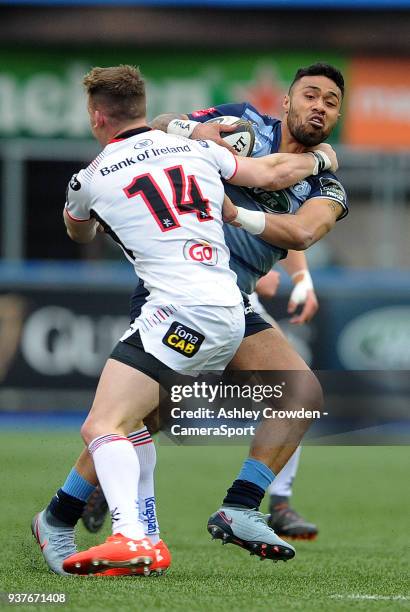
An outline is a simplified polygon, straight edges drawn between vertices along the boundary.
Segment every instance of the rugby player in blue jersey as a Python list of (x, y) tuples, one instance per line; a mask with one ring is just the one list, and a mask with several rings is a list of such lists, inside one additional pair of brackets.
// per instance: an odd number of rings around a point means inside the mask
[[(227, 187), (228, 197), (225, 209), (225, 236), (231, 251), (231, 266), (238, 275), (238, 284), (244, 293), (251, 294), (258, 279), (266, 274), (276, 262), (285, 256), (288, 249), (303, 251), (320, 239), (347, 213), (347, 200), (343, 187), (333, 173), (324, 170), (332, 165), (318, 155), (314, 175), (280, 192), (269, 192), (258, 190)], [(344, 91), (343, 77), (338, 70), (326, 64), (316, 64), (298, 71), (285, 99), (283, 121), (262, 115), (249, 104), (228, 104), (183, 116), (169, 115), (156, 118), (153, 127), (175, 132), (184, 120), (192, 138), (211, 139), (222, 144), (220, 134), (224, 128), (217, 124), (206, 124), (207, 119), (228, 115), (243, 117), (253, 123), (257, 136), (254, 156), (260, 156), (275, 152), (302, 153), (320, 144), (328, 137), (338, 120)], [(275, 552), (273, 533), (258, 510), (267, 488), (295, 451), (309, 423), (305, 422), (266, 420), (261, 424), (251, 445), (250, 453), (224, 499), (221, 507), (209, 520), (208, 529), (214, 536), (234, 543), (264, 558), (283, 558)], [(263, 370), (304, 371), (303, 384), (295, 384), (290, 395), (292, 409), (318, 410), (322, 406), (322, 394), (319, 382), (302, 359), (279, 332), (248, 308), (245, 337), (230, 365), (231, 370), (258, 370), (263, 377)], [(131, 318), (137, 317), (147, 295), (144, 287), (140, 283), (132, 299)], [(85, 478), (87, 457), (83, 455), (76, 466)], [(155, 460), (152, 456), (146, 470), (154, 470)], [(142, 439), (145, 435), (141, 428), (135, 434)]]
[[(231, 253), (230, 267), (236, 272), (240, 289), (248, 295), (254, 291), (257, 281), (269, 272), (278, 261), (286, 257), (287, 249), (304, 250), (328, 232), (336, 221), (346, 216), (348, 209), (346, 192), (334, 173), (318, 169), (318, 173), (287, 189), (276, 192), (225, 185), (225, 190), (233, 204), (226, 208), (225, 223), (225, 238)], [(276, 152), (301, 153), (326, 141), (339, 117), (344, 91), (344, 79), (339, 70), (327, 64), (318, 63), (297, 71), (283, 104), (284, 115), (282, 120), (261, 114), (251, 104), (225, 104), (185, 115), (164, 115), (154, 120), (153, 126), (174, 133), (190, 133), (190, 138), (211, 139), (220, 144), (224, 142), (219, 134), (227, 128), (208, 120), (224, 116), (235, 116), (252, 122), (256, 137), (252, 156), (261, 156)], [(257, 511), (265, 492), (281, 469), (291, 457), (297, 445), (272, 446), (268, 439), (278, 441), (279, 437), (277, 430), (271, 438), (272, 428), (278, 428), (278, 423), (265, 421), (260, 427), (251, 445), (250, 454), (237, 478), (229, 489), (220, 510), (211, 517), (207, 528), (217, 537), (222, 537), (227, 541), (241, 539), (247, 549), (248, 526), (250, 516), (258, 521)], [(308, 370), (308, 366), (279, 332), (251, 310), (246, 316), (245, 338), (230, 365), (230, 369), (249, 370)], [(293, 406), (299, 402), (301, 406), (321, 406), (321, 394), (319, 386), (313, 376), (298, 398), (293, 397)], [(137, 315), (143, 295), (143, 287), (139, 287), (134, 294), (131, 320)], [(256, 231), (257, 220), (262, 218), (265, 223), (263, 231)], [(305, 268), (296, 258), (296, 271)], [(299, 517), (287, 515), (297, 523)], [(181, 130), (181, 119), (187, 120)], [(232, 225), (242, 226), (242, 231)], [(247, 228), (248, 218), (252, 226)]]

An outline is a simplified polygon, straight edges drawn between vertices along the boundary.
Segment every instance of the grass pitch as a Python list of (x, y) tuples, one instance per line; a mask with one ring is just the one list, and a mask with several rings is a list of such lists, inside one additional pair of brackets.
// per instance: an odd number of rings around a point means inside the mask
[[(212, 542), (206, 531), (206, 519), (218, 506), (226, 489), (237, 473), (246, 451), (246, 447), (181, 447), (158, 444), (157, 488), (162, 535), (173, 553), (173, 566), (166, 576), (158, 578), (65, 578), (50, 574), (30, 533), (30, 521), (35, 512), (42, 508), (63, 481), (81, 447), (78, 434), (74, 432), (47, 431), (43, 433), (0, 433), (0, 460), (2, 476), (0, 590), (8, 592), (28, 592), (67, 593), (68, 603), (63, 605), (17, 606), (25, 610), (114, 610), (118, 612), (134, 610), (280, 611), (399, 610), (410, 609), (409, 576), (409, 453), (406, 447), (306, 447), (303, 452), (299, 474), (295, 485), (294, 505), (309, 519), (318, 523), (320, 531), (318, 541), (297, 543), (297, 557), (288, 563), (261, 562), (235, 546)], [(82, 549), (94, 544), (98, 539), (80, 526), (77, 542)]]

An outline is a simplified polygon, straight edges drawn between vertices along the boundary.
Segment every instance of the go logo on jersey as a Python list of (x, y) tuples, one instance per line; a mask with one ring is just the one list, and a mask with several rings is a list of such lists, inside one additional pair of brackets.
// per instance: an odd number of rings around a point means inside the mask
[(218, 260), (218, 253), (216, 247), (205, 241), (201, 240), (190, 240), (185, 243), (183, 250), (184, 258), (188, 260), (192, 260), (203, 264), (209, 266), (215, 266)]
[(198, 351), (205, 337), (205, 336), (197, 331), (182, 324), (177, 321), (174, 321), (165, 335), (162, 340), (162, 343), (173, 350), (189, 358), (195, 355)]

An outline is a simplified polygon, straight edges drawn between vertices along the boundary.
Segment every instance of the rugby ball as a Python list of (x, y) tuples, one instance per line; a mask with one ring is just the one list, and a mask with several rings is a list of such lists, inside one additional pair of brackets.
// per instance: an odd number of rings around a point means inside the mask
[(220, 116), (222, 117), (213, 118), (205, 123), (215, 123), (231, 125), (235, 126), (235, 130), (231, 132), (221, 132), (220, 135), (227, 143), (233, 147), (238, 156), (251, 156), (252, 154), (255, 142), (255, 133), (251, 122), (234, 116)]

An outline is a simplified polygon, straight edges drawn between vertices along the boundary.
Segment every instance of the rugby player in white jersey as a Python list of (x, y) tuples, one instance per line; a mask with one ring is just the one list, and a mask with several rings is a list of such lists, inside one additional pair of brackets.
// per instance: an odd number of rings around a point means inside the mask
[[(75, 502), (62, 516), (59, 512), (60, 497), (64, 497), (64, 485), (48, 507), (33, 519), (32, 529), (48, 565), (58, 573), (94, 573), (111, 568), (137, 572), (155, 565), (162, 555), (145, 535), (138, 509), (139, 460), (127, 435), (159, 402), (159, 371), (170, 370), (194, 375), (201, 370), (224, 370), (243, 338), (244, 322), (242, 298), (229, 265), (229, 252), (225, 244), (222, 226), (223, 187), (221, 177), (234, 184), (278, 189), (310, 175), (318, 163), (318, 155), (275, 155), (257, 159), (237, 158), (225, 149), (207, 141), (189, 141), (180, 136), (172, 136), (146, 126), (145, 84), (138, 70), (128, 65), (110, 68), (95, 68), (84, 78), (92, 133), (105, 149), (88, 167), (73, 177), (68, 188), (64, 219), (69, 236), (75, 241), (86, 242), (94, 239), (99, 223), (115, 239), (149, 290), (149, 297), (131, 328), (114, 349), (103, 370), (92, 407), (81, 431), (109, 506), (113, 523), (113, 534), (105, 543), (76, 554), (73, 525), (69, 514), (75, 515)], [(89, 494), (91, 485), (78, 468), (67, 477), (81, 501)], [(282, 558), (292, 558), (295, 550), (267, 527), (272, 549), (276, 548)], [(203, 265), (190, 255), (193, 241), (211, 253), (211, 265)], [(247, 228), (252, 231), (254, 223), (251, 219)]]
[[(310, 229), (316, 240), (332, 228), (336, 220), (346, 216), (348, 208), (346, 193), (338, 177), (323, 168), (316, 175), (278, 192), (268, 192), (262, 189), (245, 189), (225, 183), (225, 189), (233, 202), (253, 214), (267, 216), (272, 228), (258, 235), (238, 230), (230, 225), (224, 224), (225, 237), (231, 254), (230, 264), (237, 274), (239, 288), (248, 295), (254, 290), (256, 284), (289, 249), (303, 249), (307, 246), (295, 230)], [(191, 138), (209, 138), (223, 144), (220, 133), (230, 129), (222, 123), (225, 116), (242, 118), (252, 123), (255, 137), (252, 155), (257, 157), (276, 152), (302, 152), (327, 138), (337, 123), (344, 93), (344, 78), (337, 68), (321, 62), (298, 70), (284, 100), (282, 120), (262, 114), (248, 103), (225, 104), (184, 115), (167, 114), (156, 118), (152, 124), (164, 130), (181, 130), (185, 135), (192, 131)], [(284, 466), (284, 454), (292, 450), (289, 442), (283, 445), (284, 435), (275, 421), (267, 419), (263, 422), (251, 444), (250, 455), (223, 501), (223, 514), (233, 521), (228, 524), (217, 512), (209, 521), (209, 530), (215, 535), (249, 550), (255, 535), (245, 527), (251, 523), (249, 512), (257, 520), (257, 511), (266, 489), (272, 494), (269, 525), (282, 537), (310, 538), (318, 532), (316, 526), (300, 517), (289, 505), (290, 487), (300, 453), (300, 447)], [(308, 389), (296, 388), (288, 407), (303, 406), (320, 410), (321, 392), (307, 365), (276, 327), (263, 319), (257, 312), (247, 306), (245, 337), (228, 369), (257, 370), (262, 377), (264, 370), (283, 371), (306, 371), (305, 379), (310, 381)], [(141, 452), (146, 482), (152, 483), (145, 489), (150, 515), (155, 515), (155, 501), (153, 484), (153, 471), (155, 467), (155, 447), (142, 423), (134, 433), (135, 442), (149, 438), (150, 442)], [(287, 271), (296, 283), (295, 293), (309, 295), (309, 276), (303, 252), (292, 250), (292, 265), (285, 259)], [(104, 516), (104, 500), (97, 488), (86, 508), (89, 523), (96, 532)], [(139, 283), (131, 299), (131, 321), (137, 316), (146, 296), (143, 283)], [(293, 322), (299, 323), (310, 318), (315, 306), (314, 296), (310, 293), (309, 305)], [(146, 533), (158, 533), (158, 521), (151, 520)], [(151, 418), (151, 431), (157, 431), (155, 420)], [(288, 229), (281, 235), (280, 224)], [(271, 377), (269, 373), (265, 375), (267, 384)]]

